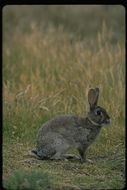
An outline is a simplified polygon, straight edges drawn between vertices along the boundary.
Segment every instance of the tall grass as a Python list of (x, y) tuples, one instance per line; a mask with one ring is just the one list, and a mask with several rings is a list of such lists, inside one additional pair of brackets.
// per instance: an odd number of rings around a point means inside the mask
[[(21, 130), (23, 134), (28, 128), (36, 128), (39, 126), (35, 126), (37, 121), (41, 121), (46, 116), (50, 118), (51, 117), (58, 114), (65, 113), (85, 114), (88, 109), (87, 94), (90, 87), (99, 86), (101, 93), (99, 103), (106, 108), (110, 114), (113, 122), (113, 128), (119, 127), (119, 122), (124, 121), (124, 108), (125, 102), (124, 98), (125, 82), (125, 72), (124, 74), (125, 66), (125, 57), (124, 46), (122, 46), (118, 43), (114, 46), (108, 42), (108, 31), (104, 31), (105, 24), (102, 29), (93, 40), (91, 44), (85, 44), (85, 41), (77, 40), (67, 33), (60, 29), (56, 33), (55, 29), (50, 30), (45, 33), (42, 33), (35, 28), (31, 34), (19, 35), (15, 36), (12, 48), (4, 44), (3, 67), (3, 73), (4, 79), (3, 83), (4, 95), (4, 123), (6, 126), (5, 131), (17, 132)], [(94, 45), (94, 49), (90, 48)]]

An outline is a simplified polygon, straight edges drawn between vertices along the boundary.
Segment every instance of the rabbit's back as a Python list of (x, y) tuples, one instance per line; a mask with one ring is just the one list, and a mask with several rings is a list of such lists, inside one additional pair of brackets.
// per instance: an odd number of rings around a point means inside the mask
[(79, 116), (73, 115), (62, 115), (57, 117), (56, 117), (48, 121), (42, 125), (38, 132), (38, 136), (39, 134), (41, 135), (42, 133), (42, 135), (50, 132), (52, 133), (54, 132), (62, 134), (66, 133), (66, 134), (76, 130), (80, 125), (81, 127), (81, 118), (77, 117)]

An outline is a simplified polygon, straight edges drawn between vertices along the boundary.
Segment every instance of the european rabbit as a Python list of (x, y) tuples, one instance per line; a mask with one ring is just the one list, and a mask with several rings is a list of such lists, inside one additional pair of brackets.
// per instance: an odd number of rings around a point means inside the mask
[(87, 115), (87, 116), (83, 118), (78, 116), (72, 115), (62, 115), (55, 118), (49, 121), (42, 125), (38, 132), (37, 139), (37, 145), (36, 150), (31, 151), (39, 157), (37, 158), (44, 159), (59, 159), (70, 158), (66, 154), (67, 150), (71, 148), (76, 148), (78, 151), (80, 156), (81, 162), (82, 162), (86, 161), (86, 157), (85, 153), (87, 149), (95, 140), (100, 131), (102, 126), (105, 124), (110, 124), (110, 118), (107, 113), (105, 109), (97, 105), (99, 94), (99, 88), (94, 88), (96, 89), (90, 89), (88, 93), (88, 101), (90, 106), (90, 110)]

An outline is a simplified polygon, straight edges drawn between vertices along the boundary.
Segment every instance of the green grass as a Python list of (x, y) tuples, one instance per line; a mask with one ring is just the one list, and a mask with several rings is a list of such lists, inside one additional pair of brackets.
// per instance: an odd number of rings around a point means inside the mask
[(12, 189), (13, 190), (19, 190), (17, 189), (24, 190), (24, 189), (31, 190), (42, 190), (40, 189), (47, 190), (51, 190), (49, 179), (48, 175), (47, 174), (42, 172), (43, 171), (31, 171), (27, 172), (29, 171), (19, 170), (15, 170), (11, 176), (10, 176), (8, 180), (4, 180), (4, 188), (8, 190)]
[[(51, 179), (52, 188), (61, 190), (66, 189), (120, 189), (124, 187), (125, 183), (125, 174), (124, 176), (125, 160), (125, 12), (124, 7), (120, 6), (37, 6), (6, 6), (3, 10), (3, 179), (7, 179), (15, 169), (25, 169), (29, 171), (36, 170), (47, 172)], [(99, 105), (104, 106), (113, 120), (111, 125), (103, 128), (95, 143), (88, 149), (87, 156), (94, 161), (94, 164), (80, 164), (79, 160), (71, 162), (57, 161), (38, 161), (28, 156), (28, 151), (35, 147), (36, 143), (36, 135), (39, 128), (44, 122), (57, 115), (71, 113), (84, 116), (89, 109), (87, 98), (88, 88), (98, 86), (100, 89), (100, 94)], [(75, 150), (72, 150), (76, 154)]]

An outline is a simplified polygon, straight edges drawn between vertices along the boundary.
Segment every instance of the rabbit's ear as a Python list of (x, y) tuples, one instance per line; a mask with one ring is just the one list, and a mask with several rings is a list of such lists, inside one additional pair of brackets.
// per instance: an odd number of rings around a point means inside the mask
[(94, 88), (96, 89), (90, 89), (88, 93), (88, 101), (90, 105), (90, 108), (92, 108), (96, 106), (98, 101), (99, 93), (99, 88)]

